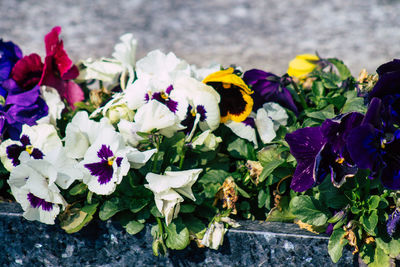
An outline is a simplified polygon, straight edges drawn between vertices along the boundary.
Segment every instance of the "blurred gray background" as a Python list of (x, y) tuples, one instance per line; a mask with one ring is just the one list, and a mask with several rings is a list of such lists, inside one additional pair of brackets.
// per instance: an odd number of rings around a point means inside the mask
[(0, 0), (0, 38), (6, 41), (11, 40), (20, 45), (25, 55), (34, 52), (44, 55), (43, 37), (55, 25), (62, 25), (62, 36), (67, 51), (74, 60), (92, 57), (110, 56), (120, 35), (131, 31), (138, 40), (138, 59), (157, 47), (166, 52), (172, 51), (190, 63), (205, 66), (213, 62), (225, 65), (235, 64), (246, 69), (257, 67), (280, 75), (286, 71), (289, 60), (299, 53), (313, 53), (317, 51), (324, 57), (338, 57), (348, 64), (353, 74), (357, 75), (363, 66), (372, 73), (382, 63), (400, 56), (400, 0), (333, 0), (329, 1), (307, 0), (220, 0), (209, 1), (177, 0), (154, 1), (148, 0), (113, 1), (101, 0), (57, 0)]

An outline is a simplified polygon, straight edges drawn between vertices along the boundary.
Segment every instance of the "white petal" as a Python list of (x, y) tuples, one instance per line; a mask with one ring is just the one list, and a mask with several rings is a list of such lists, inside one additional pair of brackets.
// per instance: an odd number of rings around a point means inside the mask
[(266, 111), (269, 117), (273, 120), (274, 124), (274, 130), (277, 131), (280, 125), (281, 125), (285, 126), (287, 123), (288, 115), (283, 107), (282, 108), (279, 104), (272, 102), (268, 102), (263, 105), (263, 107)]
[(269, 118), (267, 112), (262, 108), (260, 108), (257, 112), (257, 116), (255, 121), (257, 129), (261, 139), (264, 144), (271, 142), (276, 136), (276, 134), (274, 130), (274, 125), (273, 121)]
[(258, 146), (255, 129), (252, 127), (242, 122), (229, 121), (224, 124), (229, 128), (238, 136), (249, 141), (253, 142), (255, 146), (256, 149)]
[(147, 162), (157, 150), (155, 149), (153, 149), (145, 151), (142, 152), (134, 148), (129, 148), (127, 155), (127, 158), (130, 163), (131, 168), (139, 169), (140, 168), (146, 164)]

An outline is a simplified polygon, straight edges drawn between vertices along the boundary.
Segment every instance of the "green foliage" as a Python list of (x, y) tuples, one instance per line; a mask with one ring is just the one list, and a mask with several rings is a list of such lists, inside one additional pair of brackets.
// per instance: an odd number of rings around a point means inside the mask
[(172, 248), (170, 249), (180, 250), (184, 249), (189, 243), (190, 242), (189, 237), (189, 231), (187, 227), (183, 224), (181, 219), (179, 218), (173, 221), (167, 226), (165, 227), (165, 231), (167, 235), (166, 242), (167, 247)]
[(300, 220), (305, 223), (316, 226), (322, 226), (326, 224), (328, 219), (330, 216), (329, 212), (314, 198), (309, 196), (304, 195), (302, 196), (297, 196), (293, 198), (290, 202), (290, 209), (293, 214)]
[(342, 253), (344, 246), (348, 243), (348, 239), (344, 239), (345, 232), (344, 230), (340, 228), (333, 231), (330, 237), (328, 245), (328, 252), (331, 258), (334, 263), (338, 262), (342, 255)]

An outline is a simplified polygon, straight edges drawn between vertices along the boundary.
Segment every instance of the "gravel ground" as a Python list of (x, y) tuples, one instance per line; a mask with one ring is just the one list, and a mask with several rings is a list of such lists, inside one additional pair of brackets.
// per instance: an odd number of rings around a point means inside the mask
[(20, 45), (25, 54), (35, 52), (44, 55), (43, 37), (55, 25), (62, 25), (64, 42), (68, 52), (74, 60), (90, 57), (110, 56), (120, 35), (126, 32), (132, 32), (139, 41), (138, 57), (142, 57), (151, 50), (159, 48), (165, 52), (172, 51), (190, 63), (205, 66), (213, 62), (221, 63), (225, 65), (236, 64), (246, 69), (255, 67), (281, 74), (285, 72), (290, 59), (300, 53), (312, 53), (317, 50), (322, 57), (337, 57), (345, 61), (356, 76), (363, 67), (372, 72), (381, 64), (396, 57), (400, 57), (400, 1), (396, 0), (333, 0), (329, 1), (313, 0), (284, 1), (278, 0), (224, 0), (204, 1), (182, 0), (155, 1), (145, 0), (116, 1), (98, 0), (57, 0), (0, 0), (0, 36), (5, 40), (11, 40)]

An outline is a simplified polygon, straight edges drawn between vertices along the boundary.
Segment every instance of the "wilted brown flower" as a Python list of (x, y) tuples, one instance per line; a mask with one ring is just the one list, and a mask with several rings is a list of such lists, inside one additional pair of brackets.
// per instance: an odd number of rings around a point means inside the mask
[(259, 176), (261, 175), (263, 168), (260, 162), (256, 161), (248, 160), (245, 165), (249, 171), (250, 176), (253, 182), (257, 185), (259, 182)]
[(238, 194), (236, 190), (236, 185), (232, 177), (227, 177), (224, 182), (222, 186), (219, 189), (215, 197), (214, 206), (218, 200), (222, 200), (223, 202), (222, 208), (227, 208), (232, 210), (231, 214), (237, 214), (237, 212), (235, 204), (237, 202), (238, 198)]

